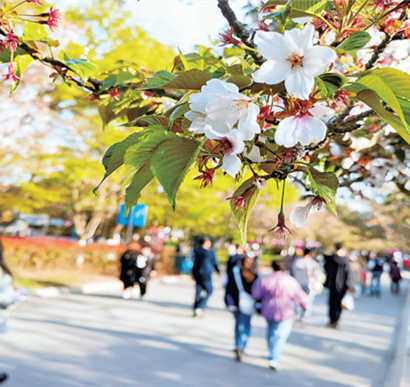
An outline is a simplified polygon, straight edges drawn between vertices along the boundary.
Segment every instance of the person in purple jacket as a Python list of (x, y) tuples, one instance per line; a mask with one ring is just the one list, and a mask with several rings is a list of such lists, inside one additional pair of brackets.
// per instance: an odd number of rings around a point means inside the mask
[(269, 367), (277, 372), (279, 368), (279, 360), (282, 354), (284, 347), (291, 332), (295, 316), (295, 303), (299, 305), (305, 310), (307, 309), (307, 296), (296, 279), (284, 272), (284, 262), (283, 259), (272, 261), (272, 266), (274, 271), (271, 275), (258, 279), (254, 284), (252, 288), (252, 297), (256, 300), (262, 300), (262, 307), (261, 314), (267, 319), (267, 335), (269, 354)]

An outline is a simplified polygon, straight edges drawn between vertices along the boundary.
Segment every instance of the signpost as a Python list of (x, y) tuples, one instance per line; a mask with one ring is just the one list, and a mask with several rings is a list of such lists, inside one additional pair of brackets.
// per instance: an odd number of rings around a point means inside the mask
[(148, 206), (144, 204), (138, 204), (130, 209), (128, 216), (125, 217), (125, 206), (123, 203), (119, 208), (119, 212), (117, 218), (117, 224), (127, 226), (127, 230), (126, 243), (131, 242), (132, 238), (133, 227), (141, 227), (145, 226), (147, 219)]

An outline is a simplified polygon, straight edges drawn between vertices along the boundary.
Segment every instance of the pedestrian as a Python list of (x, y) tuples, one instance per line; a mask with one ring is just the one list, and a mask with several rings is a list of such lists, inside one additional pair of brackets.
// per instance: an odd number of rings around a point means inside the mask
[[(19, 301), (21, 293), (14, 290), (13, 279), (12, 273), (2, 259), (0, 262), (0, 333), (6, 333), (8, 330), (9, 307)], [(0, 373), (0, 384), (4, 382), (8, 379), (8, 374), (3, 372), (4, 373)]]
[(394, 295), (399, 293), (399, 283), (402, 278), (401, 276), (401, 272), (397, 262), (395, 258), (394, 257), (391, 263), (390, 262), (390, 267), (391, 287), (391, 291)]
[[(212, 280), (212, 274), (214, 269), (218, 274), (220, 273), (219, 266), (215, 253), (211, 250), (212, 244), (211, 240), (206, 237), (199, 238), (199, 248), (194, 251), (194, 262), (192, 274), (196, 283), (196, 292), (193, 317), (202, 316), (203, 310), (206, 306), (207, 302), (213, 291)], [(203, 291), (207, 292), (205, 296), (201, 295)]]
[(132, 295), (134, 285), (136, 281), (136, 262), (139, 251), (141, 247), (138, 243), (133, 241), (127, 247), (127, 251), (121, 256), (120, 261), (120, 279), (123, 283), (124, 288), (123, 295), (122, 295), (124, 299), (129, 299)]
[(226, 287), (225, 302), (228, 308), (232, 308), (235, 320), (235, 352), (237, 361), (241, 361), (243, 353), (246, 347), (251, 328), (251, 316), (256, 312), (255, 303), (251, 295), (252, 286), (258, 276), (256, 270), (256, 257), (251, 257), (246, 255), (228, 272), (228, 282)]
[[(156, 259), (151, 247), (148, 245), (142, 244), (141, 252), (137, 255), (136, 260), (135, 283), (138, 283), (140, 292), (140, 297), (141, 301), (146, 301), (146, 296), (148, 281), (152, 278), (156, 277), (157, 273), (155, 269), (155, 265)], [(135, 287), (134, 290), (134, 297), (135, 295)]]
[(297, 320), (302, 321), (303, 317), (311, 317), (314, 300), (316, 295), (321, 293), (325, 279), (325, 276), (320, 266), (313, 258), (313, 250), (305, 247), (303, 256), (297, 256), (293, 263), (290, 273), (298, 282), (308, 296), (308, 307), (306, 311), (299, 306), (296, 307)]
[(371, 272), (370, 292), (370, 296), (376, 295), (377, 297), (381, 297), (381, 288), (380, 284), (381, 276), (383, 272), (383, 267), (385, 260), (381, 255), (374, 251), (370, 252), (370, 258), (368, 264), (368, 266)]
[(236, 264), (245, 257), (245, 249), (241, 245), (237, 244), (235, 246), (235, 254), (230, 256), (228, 259), (227, 264), (227, 274), (231, 271)]
[(350, 269), (350, 264), (348, 256), (348, 250), (344, 247), (342, 243), (335, 243), (335, 254), (325, 256), (325, 262), (324, 266), (327, 278), (326, 279), (325, 285), (329, 290), (329, 318), (330, 320), (328, 326), (337, 330), (342, 308), (341, 302), (347, 291), (351, 292), (354, 291), (354, 283)]
[(358, 260), (360, 267), (360, 279), (361, 293), (364, 297), (367, 293), (368, 281), (369, 275), (368, 268), (368, 264), (366, 256), (362, 252), (358, 259)]
[(284, 259), (280, 259), (272, 261), (272, 267), (274, 271), (271, 275), (256, 280), (252, 288), (252, 295), (255, 300), (261, 300), (262, 304), (261, 314), (264, 316), (267, 322), (267, 338), (269, 353), (269, 365), (272, 370), (279, 371), (279, 361), (288, 338), (291, 332), (295, 316), (295, 312), (294, 303), (300, 305), (303, 309), (307, 309), (307, 296), (299, 284), (293, 277), (288, 274), (284, 273), (285, 265)]

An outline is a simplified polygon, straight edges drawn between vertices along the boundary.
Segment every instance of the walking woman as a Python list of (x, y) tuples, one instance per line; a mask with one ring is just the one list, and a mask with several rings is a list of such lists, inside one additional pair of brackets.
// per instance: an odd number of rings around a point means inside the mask
[(228, 273), (228, 282), (226, 287), (225, 302), (228, 307), (233, 309), (235, 320), (235, 352), (237, 361), (241, 361), (244, 350), (246, 346), (250, 334), (251, 324), (251, 317), (256, 311), (255, 302), (252, 298), (251, 293), (252, 286), (257, 278), (256, 267), (256, 258), (246, 256), (240, 260)]

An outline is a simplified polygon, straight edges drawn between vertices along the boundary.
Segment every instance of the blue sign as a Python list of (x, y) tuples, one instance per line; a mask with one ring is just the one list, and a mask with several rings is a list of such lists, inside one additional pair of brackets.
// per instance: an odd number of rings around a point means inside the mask
[(128, 216), (124, 218), (125, 210), (125, 206), (123, 203), (119, 208), (119, 212), (117, 218), (117, 224), (125, 226), (128, 226), (131, 218), (132, 225), (135, 227), (141, 227), (145, 226), (147, 219), (148, 206), (144, 204), (138, 204), (130, 209)]

